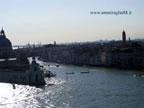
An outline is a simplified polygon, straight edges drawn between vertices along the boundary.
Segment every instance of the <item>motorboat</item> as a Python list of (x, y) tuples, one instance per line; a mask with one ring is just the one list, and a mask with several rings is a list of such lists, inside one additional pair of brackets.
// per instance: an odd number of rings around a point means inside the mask
[(59, 64), (56, 64), (56, 67), (59, 67)]
[(87, 74), (91, 72), (88, 71), (83, 71), (79, 73), (83, 74)]
[(76, 74), (73, 72), (68, 72), (65, 74)]
[(49, 78), (52, 77), (56, 77), (56, 74), (51, 72), (52, 71), (47, 70), (44, 72), (44, 76)]

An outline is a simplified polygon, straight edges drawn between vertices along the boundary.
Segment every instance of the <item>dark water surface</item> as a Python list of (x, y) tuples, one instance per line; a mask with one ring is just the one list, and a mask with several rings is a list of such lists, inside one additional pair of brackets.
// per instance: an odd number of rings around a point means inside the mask
[[(86, 67), (69, 65), (61, 65), (61, 63), (59, 67), (55, 67), (55, 63), (47, 63), (39, 62), (45, 67), (43, 68), (49, 69), (52, 71), (56, 72), (57, 76), (55, 78), (47, 79), (49, 78), (46, 79), (47, 85), (41, 88), (39, 88), (28, 86), (20, 85), (16, 85), (16, 89), (13, 89), (12, 85), (10, 84), (0, 83), (0, 107), (9, 108), (144, 108), (144, 78), (140, 77), (134, 77), (135, 71), (120, 70), (103, 68)], [(86, 72), (84, 71), (88, 71), (91, 73), (85, 74), (79, 73), (82, 72)], [(65, 74), (72, 72), (73, 72), (76, 74)], [(48, 84), (55, 84), (50, 86)], [(48, 67), (48, 64), (50, 64), (50, 67)]]

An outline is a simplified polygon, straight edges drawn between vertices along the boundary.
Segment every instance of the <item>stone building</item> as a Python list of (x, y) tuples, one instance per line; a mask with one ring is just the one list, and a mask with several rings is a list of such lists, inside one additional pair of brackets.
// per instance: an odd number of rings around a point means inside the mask
[(34, 58), (33, 59), (32, 64), (31, 64), (29, 69), (24, 71), (20, 70), (0, 70), (0, 82), (11, 83), (16, 84), (31, 85), (37, 85), (35, 86), (40, 85), (45, 85), (45, 81), (44, 79), (43, 72), (40, 68), (38, 64), (36, 62)]
[(111, 41), (106, 43), (100, 44), (102, 43), (97, 44), (91, 43), (84, 44), (60, 45), (48, 45), (43, 47), (43, 49), (41, 57), (44, 60), (51, 62), (55, 62), (59, 61), (62, 63), (80, 65), (89, 65), (96, 66), (115, 67), (129, 69), (143, 69), (144, 67), (144, 42), (140, 42), (128, 41), (126, 39), (126, 33), (124, 30), (122, 33), (122, 40), (118, 41)]
[(0, 82), (11, 83), (21, 84), (36, 85), (44, 85), (45, 83), (44, 79), (43, 72), (40, 68), (39, 64), (36, 63), (35, 59), (34, 57), (31, 66), (25, 56), (20, 54), (18, 57), (14, 56), (13, 49), (12, 50), (12, 45), (9, 39), (7, 39), (5, 33), (3, 29), (0, 32)]

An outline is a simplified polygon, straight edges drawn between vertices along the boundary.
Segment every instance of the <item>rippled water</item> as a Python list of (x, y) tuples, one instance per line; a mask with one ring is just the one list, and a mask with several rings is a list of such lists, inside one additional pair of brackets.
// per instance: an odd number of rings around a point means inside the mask
[[(42, 65), (44, 65), (44, 68), (48, 69), (54, 72), (58, 75), (54, 78), (48, 79), (49, 78), (46, 79), (47, 85), (43, 87), (38, 87), (40, 88), (30, 86), (18, 85), (16, 85), (16, 89), (13, 89), (12, 85), (10, 84), (0, 83), (0, 107), (11, 108), (66, 108), (143, 108), (144, 106), (144, 78), (140, 77), (136, 77), (132, 76), (137, 72), (135, 71), (128, 71), (112, 69), (103, 68), (85, 67), (69, 65), (60, 65), (60, 67), (56, 67), (54, 63), (48, 63), (38, 62)], [(81, 74), (82, 71), (90, 71), (90, 73), (86, 74)], [(76, 74), (65, 74), (69, 72), (73, 72)], [(50, 67), (48, 67), (48, 64), (50, 64)], [(53, 85), (50, 84), (55, 84)]]

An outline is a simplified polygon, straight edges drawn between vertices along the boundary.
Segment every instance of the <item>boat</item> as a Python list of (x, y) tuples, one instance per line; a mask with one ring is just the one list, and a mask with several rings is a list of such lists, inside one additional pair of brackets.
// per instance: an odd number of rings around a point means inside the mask
[(144, 77), (144, 73), (143, 72), (139, 72), (133, 75), (135, 77)]
[(49, 86), (53, 86), (55, 84), (46, 84)]
[(59, 67), (59, 64), (56, 64), (56, 67)]
[(65, 74), (76, 74), (73, 72), (68, 72)]
[(56, 74), (51, 72), (52, 71), (48, 71), (48, 70), (44, 72), (44, 76), (49, 78), (52, 77), (56, 77)]
[(43, 68), (45, 66), (41, 65), (39, 66)]
[(91, 73), (88, 71), (83, 71), (79, 73), (86, 74)]

